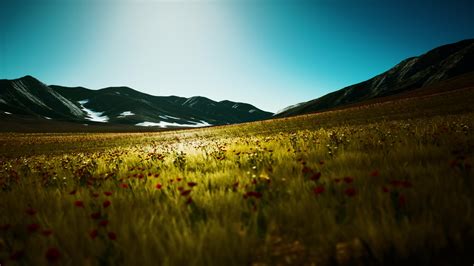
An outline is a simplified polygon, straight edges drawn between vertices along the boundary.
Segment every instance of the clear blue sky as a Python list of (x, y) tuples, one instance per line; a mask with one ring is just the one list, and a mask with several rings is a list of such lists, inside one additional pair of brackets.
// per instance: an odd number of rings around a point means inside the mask
[(167, 0), (43, 0), (3, 0), (0, 9), (0, 78), (16, 78), (26, 75), (33, 75), (45, 83), (69, 86), (83, 86), (94, 89), (118, 85), (125, 85), (153, 95), (205, 96), (215, 100), (226, 99), (247, 102), (269, 111), (276, 111), (289, 105), (315, 98), (348, 85), (365, 80), (386, 70), (405, 58), (418, 55), (440, 45), (474, 37), (474, 1), (391, 1), (369, 0), (352, 1), (322, 0), (309, 1), (295, 0)]

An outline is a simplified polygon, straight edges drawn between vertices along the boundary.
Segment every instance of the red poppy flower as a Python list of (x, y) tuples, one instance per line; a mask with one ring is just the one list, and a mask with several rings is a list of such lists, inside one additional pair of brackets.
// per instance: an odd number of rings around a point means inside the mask
[(371, 172), (370, 175), (370, 176), (375, 177), (379, 176), (380, 174), (378, 170), (375, 170)]
[(319, 187), (315, 187), (313, 190), (313, 192), (317, 195), (322, 194), (325, 190), (326, 189), (322, 186), (317, 186)]
[(305, 174), (313, 172), (312, 169), (308, 168), (310, 167), (304, 166), (302, 170), (302, 173)]
[(156, 185), (156, 189), (161, 189), (162, 188), (162, 184), (159, 183)]
[(36, 210), (32, 208), (28, 208), (27, 210), (26, 208), (26, 213), (31, 216), (33, 216), (38, 212)]
[(336, 178), (334, 180), (335, 183), (339, 183), (341, 180), (342, 179)]
[(347, 188), (344, 192), (347, 196), (352, 197), (356, 195), (356, 190), (353, 188)]
[(157, 178), (158, 178), (160, 174), (155, 174), (154, 177)]
[(322, 160), (320, 160), (319, 163), (320, 165), (324, 165), (324, 161)]
[(83, 208), (84, 206), (84, 205), (83, 201), (78, 200), (74, 202), (74, 204), (76, 207), (80, 207)]
[(40, 227), (40, 225), (36, 223), (31, 224), (27, 225), (27, 228), (28, 232), (32, 233), (37, 231)]
[(184, 196), (186, 196), (190, 194), (191, 192), (190, 188), (189, 190), (185, 190), (181, 191), (181, 195)]
[(186, 201), (185, 203), (189, 205), (190, 204), (194, 201), (192, 199), (190, 196)]
[(99, 223), (99, 225), (104, 227), (108, 225), (109, 223), (109, 221), (107, 220), (101, 220)]
[(99, 197), (100, 194), (95, 192), (90, 194), (92, 195), (91, 196), (95, 198)]
[(255, 191), (251, 191), (247, 192), (244, 196), (244, 198), (250, 197), (254, 197), (258, 199), (262, 197), (262, 193)]
[(95, 212), (90, 215), (91, 218), (96, 220), (100, 218), (101, 217), (101, 213), (99, 212)]
[(103, 202), (103, 207), (106, 208), (110, 206), (111, 204), (112, 203), (108, 200), (107, 200)]
[(123, 183), (119, 186), (122, 188), (129, 188), (129, 185), (127, 183)]
[(354, 178), (353, 180), (353, 177), (344, 177), (343, 179), (345, 183), (349, 184), (353, 182)]
[(108, 234), (107, 235), (110, 240), (116, 240), (117, 238), (116, 234), (113, 232), (108, 232)]
[(57, 262), (59, 259), (61, 255), (60, 251), (58, 249), (54, 248), (49, 248), (46, 252), (45, 256), (48, 261), (48, 262), (53, 263)]
[(75, 195), (77, 192), (77, 190), (71, 190), (73, 191), (69, 192), (69, 195)]
[(190, 187), (193, 187), (197, 185), (197, 183), (195, 182), (189, 182), (186, 184)]
[(98, 235), (98, 230), (96, 229), (94, 229), (89, 232), (89, 236), (93, 239), (95, 239)]
[(402, 208), (406, 206), (406, 197), (404, 195), (400, 195), (398, 198), (398, 205), (401, 209)]
[(176, 181), (179, 182), (183, 179), (182, 178), (178, 178), (180, 177), (176, 178)]
[(310, 177), (311, 180), (316, 181), (320, 179), (321, 175), (321, 173), (319, 172), (315, 173)]
[(389, 191), (389, 190), (385, 185), (384, 187), (383, 185), (382, 190), (384, 193), (388, 193)]
[(53, 234), (53, 231), (50, 229), (45, 229), (47, 230), (43, 230), (42, 233), (41, 231), (42, 235), (47, 236), (49, 236)]
[(112, 194), (112, 192), (108, 191), (104, 192), (104, 195), (109, 196), (113, 195)]

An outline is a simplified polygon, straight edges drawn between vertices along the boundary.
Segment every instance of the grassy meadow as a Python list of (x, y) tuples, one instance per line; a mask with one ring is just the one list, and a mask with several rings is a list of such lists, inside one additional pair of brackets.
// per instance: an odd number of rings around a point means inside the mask
[(474, 235), (474, 187), (472, 170), (474, 143), (474, 111), (469, 103), (474, 99), (474, 89), (426, 97), (393, 101), (310, 115), (237, 125), (156, 133), (52, 134), (29, 134), (7, 133), (0, 135), (0, 265), (346, 265), (471, 265)]

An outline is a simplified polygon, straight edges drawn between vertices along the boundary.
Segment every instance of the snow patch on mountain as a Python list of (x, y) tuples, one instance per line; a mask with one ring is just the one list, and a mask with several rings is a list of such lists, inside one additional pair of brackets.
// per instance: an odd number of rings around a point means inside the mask
[(85, 119), (96, 122), (107, 122), (109, 121), (109, 117), (103, 115), (103, 112), (97, 112), (92, 110), (85, 107), (84, 108), (84, 104), (88, 103), (90, 101), (87, 99), (83, 100), (77, 102), (81, 105), (83, 111), (87, 113), (87, 115), (85, 118)]
[(0, 99), (0, 103), (7, 104), (7, 102), (1, 98)]
[(256, 109), (252, 109), (248, 111), (249, 113), (253, 113), (257, 111)]
[(172, 123), (164, 121), (160, 121), (159, 123), (153, 122), (147, 122), (137, 123), (136, 126), (155, 127), (167, 128), (170, 127), (203, 127), (210, 126), (212, 125), (202, 120), (199, 122), (188, 121), (189, 123), (193, 123), (191, 124), (186, 124)]
[(129, 111), (125, 111), (121, 113), (120, 113), (118, 117), (119, 118), (128, 117), (126, 116), (131, 116), (135, 115), (133, 112)]
[(5, 111), (4, 113), (8, 115), (11, 115), (13, 113), (7, 112)]

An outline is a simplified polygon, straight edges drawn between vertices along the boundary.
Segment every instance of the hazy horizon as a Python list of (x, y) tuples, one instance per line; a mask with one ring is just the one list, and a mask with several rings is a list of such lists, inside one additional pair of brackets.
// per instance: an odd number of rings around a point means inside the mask
[(183, 1), (129, 0), (92, 2), (88, 0), (51, 1), (33, 0), (7, 1), (0, 12), (0, 78), (15, 79), (29, 74), (50, 85), (81, 86), (93, 89), (115, 86), (127, 86), (151, 95), (204, 96), (218, 101), (227, 100), (250, 103), (263, 110), (275, 112), (290, 105), (309, 100), (349, 85), (366, 80), (388, 69), (406, 58), (419, 55), (438, 46), (474, 37), (474, 31), (470, 17), (474, 12), (474, 4), (470, 1), (448, 2), (410, 1), (394, 1), (381, 3), (374, 0), (354, 1), (309, 1), (265, 0)]

